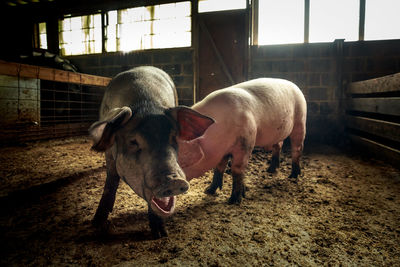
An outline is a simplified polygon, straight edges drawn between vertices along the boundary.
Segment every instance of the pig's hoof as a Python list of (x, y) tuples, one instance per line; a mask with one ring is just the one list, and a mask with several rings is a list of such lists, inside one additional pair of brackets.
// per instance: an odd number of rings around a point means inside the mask
[(238, 195), (232, 195), (229, 199), (228, 204), (240, 204), (242, 200), (242, 195), (240, 194)]
[(294, 163), (292, 165), (292, 171), (289, 177), (287, 178), (295, 178), (297, 179), (301, 172), (300, 167), (298, 164)]
[(293, 172), (289, 175), (288, 179), (289, 178), (297, 179), (299, 174), (301, 173), (297, 172), (291, 171)]
[(269, 168), (267, 170), (268, 173), (275, 173), (276, 171), (276, 167), (274, 166), (269, 166)]
[(298, 182), (298, 173), (296, 173), (292, 172), (290, 176), (288, 177), (289, 181), (291, 181), (293, 183), (297, 184)]
[(96, 229), (97, 233), (102, 234), (108, 234), (110, 231), (112, 227), (110, 222), (108, 220), (100, 221), (96, 220), (92, 220), (92, 224)]
[(167, 236), (167, 232), (165, 228), (165, 224), (163, 218), (160, 217), (152, 212), (150, 208), (149, 210), (149, 223), (151, 231), (152, 236), (154, 239), (158, 239), (162, 237), (166, 237)]
[(206, 194), (211, 195), (215, 195), (216, 191), (217, 188), (215, 188), (210, 185), (210, 186), (207, 187), (205, 191)]
[(153, 239), (158, 239), (163, 237), (167, 237), (168, 235), (164, 226), (160, 226), (162, 227), (155, 229), (151, 229), (151, 232)]
[(231, 204), (240, 204), (242, 200), (245, 196), (245, 189), (243, 186), (243, 190), (242, 190), (232, 193), (230, 198), (229, 199), (228, 203)]

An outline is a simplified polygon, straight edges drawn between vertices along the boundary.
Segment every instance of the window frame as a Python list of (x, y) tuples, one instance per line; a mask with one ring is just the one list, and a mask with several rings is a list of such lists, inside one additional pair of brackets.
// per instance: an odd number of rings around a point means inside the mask
[[(259, 1), (263, 0), (251, 0), (251, 8), (250, 12), (252, 30), (251, 31), (251, 45), (260, 46), (258, 38), (259, 27), (258, 22), (258, 18), (260, 10), (259, 9)], [(365, 24), (366, 4), (366, 0), (359, 0), (359, 15), (358, 36), (358, 40), (347, 41), (343, 40), (346, 42), (365, 41)], [(310, 43), (309, 37), (310, 29), (310, 1), (317, 1), (315, 0), (304, 0), (304, 39), (303, 43)], [(331, 43), (335, 41), (331, 41), (329, 42), (312, 42), (315, 43)], [(372, 41), (382, 41), (388, 39), (378, 39)], [(281, 46), (288, 43), (282, 43)], [(400, 39), (399, 37), (394, 39)], [(268, 44), (262, 44), (265, 45), (270, 45)]]

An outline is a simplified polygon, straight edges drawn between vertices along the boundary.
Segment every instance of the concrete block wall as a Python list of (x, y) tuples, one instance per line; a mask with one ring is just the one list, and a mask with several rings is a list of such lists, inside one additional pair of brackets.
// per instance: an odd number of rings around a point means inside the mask
[(360, 81), (375, 78), (400, 72), (400, 40), (382, 40), (380, 41), (354, 42), (345, 43), (344, 50), (343, 79), (345, 84), (357, 81)]
[(3, 127), (8, 125), (12, 127), (19, 124), (27, 124), (32, 125), (40, 123), (40, 85), (37, 79), (25, 78), (20, 78), (12, 76), (0, 75), (0, 122)]
[(337, 42), (325, 43), (279, 45), (252, 47), (249, 78), (266, 77), (284, 78), (292, 81), (298, 85), (305, 95), (308, 105), (307, 128), (307, 134), (310, 139), (316, 139), (335, 143), (342, 138), (344, 130), (343, 117), (345, 113), (344, 106), (345, 90), (348, 83), (380, 77), (400, 72), (400, 40), (379, 40), (381, 41), (343, 42), (343, 50), (340, 50)]
[(150, 50), (126, 53), (115, 53), (73, 56), (68, 57), (72, 64), (78, 67), (79, 72), (108, 77), (112, 77), (121, 72), (138, 66), (149, 65), (161, 68), (167, 72), (173, 79), (177, 89), (180, 104), (191, 106), (193, 103), (193, 55), (192, 48), (175, 48), (173, 49)]
[(323, 44), (302, 44), (276, 45), (253, 47), (251, 53), (251, 63), (249, 77), (251, 78), (266, 77), (281, 78), (289, 80), (297, 84), (304, 94), (307, 101), (308, 108), (307, 125), (307, 136), (310, 138), (316, 138), (320, 140), (332, 139), (334, 137), (331, 133), (338, 132), (340, 128), (339, 104), (340, 94), (337, 79), (337, 63), (335, 45), (334, 43), (325, 43)]

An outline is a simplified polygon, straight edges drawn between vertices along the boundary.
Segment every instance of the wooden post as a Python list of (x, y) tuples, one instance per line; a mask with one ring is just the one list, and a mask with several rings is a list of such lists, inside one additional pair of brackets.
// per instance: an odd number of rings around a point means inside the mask
[(305, 0), (305, 6), (304, 29), (304, 43), (309, 43), (309, 28), (310, 10), (310, 0)]
[(193, 70), (193, 104), (195, 104), (197, 100), (199, 92), (199, 40), (199, 36), (198, 15), (198, 0), (192, 0), (191, 3), (192, 28), (192, 40), (193, 54), (192, 58)]
[(360, 0), (360, 6), (359, 23), (359, 41), (364, 41), (365, 27), (365, 16), (366, 0)]

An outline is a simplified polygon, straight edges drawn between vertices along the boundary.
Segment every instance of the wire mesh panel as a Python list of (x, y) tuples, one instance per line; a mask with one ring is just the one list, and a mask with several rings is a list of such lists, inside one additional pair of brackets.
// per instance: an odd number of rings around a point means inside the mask
[(95, 86), (85, 86), (81, 85), (48, 81), (41, 81), (41, 97), (40, 101), (41, 105), (40, 113), (41, 125), (47, 125), (67, 123), (73, 123), (92, 122), (97, 119), (97, 117), (99, 106), (103, 93), (103, 89)]
[(64, 71), (20, 64), (0, 62), (0, 104), (1, 120), (0, 143), (19, 142), (42, 139), (82, 135), (87, 134), (87, 129), (98, 117), (98, 112), (105, 87), (110, 79), (104, 77), (66, 72)]

